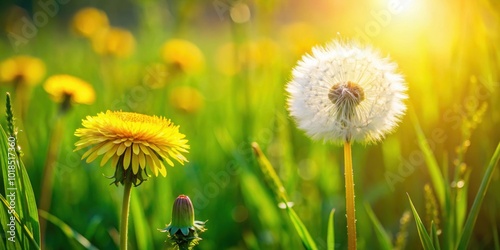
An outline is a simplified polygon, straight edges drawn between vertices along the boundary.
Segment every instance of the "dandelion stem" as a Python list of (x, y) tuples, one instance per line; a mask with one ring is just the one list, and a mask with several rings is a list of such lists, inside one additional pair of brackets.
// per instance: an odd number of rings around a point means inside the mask
[(126, 250), (127, 248), (128, 236), (128, 220), (129, 216), (130, 198), (131, 190), (132, 186), (132, 182), (130, 179), (126, 179), (124, 185), (124, 190), (122, 206), (121, 222), (120, 231), (120, 249), (122, 250)]
[[(49, 149), (47, 155), (44, 167), (42, 181), (39, 208), (40, 211), (50, 212), (52, 197), (54, 181), (54, 176), (56, 160), (59, 153), (63, 135), (65, 121), (64, 117), (58, 117), (55, 125), (52, 131), (49, 145)], [(45, 218), (40, 218), (40, 230), (42, 242), (42, 247), (45, 241), (46, 231), (47, 222)]]
[(346, 210), (347, 220), (348, 242), (348, 250), (356, 250), (356, 229), (355, 206), (355, 201), (354, 184), (352, 162), (351, 143), (347, 140), (344, 144), (344, 150), (345, 172), (346, 198)]

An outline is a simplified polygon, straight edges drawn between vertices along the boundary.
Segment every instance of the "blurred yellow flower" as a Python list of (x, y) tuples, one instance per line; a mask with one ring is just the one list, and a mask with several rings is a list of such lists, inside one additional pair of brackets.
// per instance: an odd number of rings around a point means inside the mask
[(170, 94), (170, 102), (172, 106), (178, 109), (187, 113), (195, 113), (203, 107), (204, 103), (203, 95), (195, 88), (187, 86), (182, 86), (180, 87), (174, 88)]
[(186, 73), (191, 74), (200, 72), (204, 67), (204, 58), (203, 54), (199, 48), (194, 44), (186, 40), (180, 39), (172, 39), (164, 43), (161, 51), (161, 55), (164, 61), (167, 65), (172, 66), (181, 70)]
[(296, 57), (301, 56), (306, 53), (310, 52), (311, 48), (315, 46), (318, 42), (317, 36), (315, 32), (315, 27), (303, 22), (296, 22), (283, 27), (281, 34), (287, 47)]
[(241, 70), (241, 67), (236, 57), (236, 47), (234, 43), (230, 42), (224, 44), (218, 48), (215, 54), (215, 66), (218, 71), (225, 75), (232, 76)]
[(75, 103), (88, 104), (92, 104), (95, 100), (95, 93), (93, 87), (88, 83), (76, 77), (69, 75), (53, 75), (46, 80), (43, 87), (48, 94), (57, 102), (63, 102), (69, 100)]
[(277, 58), (278, 52), (280, 48), (274, 41), (268, 38), (262, 38), (257, 40), (248, 42), (242, 47), (244, 55), (244, 60), (239, 60), (243, 63), (253, 64), (253, 66), (267, 66), (275, 62)]
[(75, 151), (91, 146), (91, 148), (83, 154), (82, 159), (87, 158), (86, 163), (94, 161), (98, 156), (103, 155), (100, 165), (102, 166), (111, 159), (112, 164), (115, 168), (115, 184), (131, 181), (136, 185), (140, 184), (145, 180), (142, 171), (147, 176), (146, 166), (147, 164), (156, 177), (160, 172), (165, 177), (167, 173), (163, 161), (164, 160), (171, 166), (175, 165), (171, 159), (177, 160), (182, 165), (188, 161), (182, 154), (187, 153), (189, 148), (188, 141), (183, 134), (179, 133), (179, 126), (175, 126), (171, 121), (165, 118), (156, 116), (150, 116), (136, 113), (107, 110), (106, 113), (100, 113), (95, 116), (88, 116), (82, 122), (83, 128), (78, 128), (74, 134), (81, 139), (75, 143), (76, 148)]
[(272, 40), (268, 38), (264, 38), (253, 41), (249, 41), (241, 45), (237, 48), (234, 43), (227, 43), (223, 45), (216, 51), (215, 60), (215, 65), (218, 71), (226, 75), (231, 76), (236, 74), (243, 68), (250, 68), (268, 66), (276, 62), (278, 56), (279, 46)]
[(97, 34), (99, 31), (109, 29), (109, 22), (106, 13), (98, 9), (92, 7), (88, 7), (80, 10), (74, 15), (72, 22), (72, 26), (75, 31), (79, 34), (85, 37), (90, 38)]
[(131, 55), (134, 51), (135, 47), (135, 41), (134, 37), (130, 31), (124, 29), (111, 27), (113, 28), (102, 30), (92, 37), (92, 42), (93, 48), (95, 52), (101, 55), (109, 55), (119, 57), (127, 57)]
[(45, 74), (45, 64), (40, 59), (29, 56), (15, 56), (5, 60), (0, 63), (0, 82), (9, 82), (30, 85), (35, 85), (41, 81)]

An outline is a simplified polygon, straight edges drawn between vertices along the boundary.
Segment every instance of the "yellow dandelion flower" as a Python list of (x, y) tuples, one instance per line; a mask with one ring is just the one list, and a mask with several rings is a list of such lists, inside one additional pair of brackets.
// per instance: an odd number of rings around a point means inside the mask
[(92, 86), (88, 83), (76, 77), (69, 75), (53, 75), (46, 80), (43, 87), (47, 93), (49, 93), (53, 100), (57, 102), (61, 102), (70, 101), (74, 103), (88, 104), (92, 104), (95, 100), (95, 92)]
[(101, 30), (109, 28), (109, 22), (106, 13), (98, 9), (92, 7), (88, 7), (80, 10), (74, 15), (72, 22), (72, 26), (75, 31), (79, 34), (85, 37), (90, 38), (97, 34)]
[(95, 52), (101, 55), (109, 55), (123, 58), (130, 56), (134, 52), (135, 48), (135, 39), (131, 32), (127, 30), (119, 28), (109, 28), (111, 29), (102, 30), (92, 37), (92, 45)]
[(151, 116), (135, 113), (108, 110), (106, 113), (100, 113), (95, 116), (88, 116), (82, 122), (83, 128), (76, 129), (75, 136), (80, 137), (79, 141), (75, 143), (76, 148), (75, 151), (91, 146), (91, 148), (83, 154), (82, 159), (86, 158), (87, 163), (94, 161), (97, 157), (102, 155), (101, 166), (105, 164), (111, 159), (112, 164), (115, 168), (115, 184), (131, 181), (135, 185), (139, 185), (144, 179), (143, 172), (147, 176), (146, 166), (147, 164), (156, 177), (160, 172), (163, 177), (167, 174), (163, 161), (166, 161), (168, 165), (173, 166), (174, 164), (173, 159), (183, 165), (187, 160), (182, 153), (187, 153), (189, 148), (188, 141), (183, 134), (179, 132), (179, 126), (175, 126), (171, 121), (165, 118), (156, 116)]
[(186, 40), (180, 39), (171, 39), (164, 44), (162, 48), (161, 53), (164, 62), (181, 70), (186, 73), (190, 74), (199, 72), (203, 69), (204, 65), (204, 58), (203, 54), (199, 48), (194, 44)]
[(201, 109), (204, 104), (203, 95), (195, 88), (187, 86), (181, 86), (181, 87), (174, 88), (170, 94), (170, 102), (172, 106), (178, 109), (187, 113), (194, 113)]
[(16, 56), (7, 59), (0, 63), (0, 82), (10, 82), (18, 84), (33, 85), (38, 84), (45, 74), (45, 64), (39, 59), (34, 57), (28, 56)]

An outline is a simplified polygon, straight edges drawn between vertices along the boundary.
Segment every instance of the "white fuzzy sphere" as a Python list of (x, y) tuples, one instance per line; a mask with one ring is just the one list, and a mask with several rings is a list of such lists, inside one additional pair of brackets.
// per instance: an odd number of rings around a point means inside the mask
[(397, 65), (386, 58), (381, 57), (378, 52), (368, 47), (363, 47), (353, 43), (335, 41), (324, 47), (314, 47), (311, 54), (304, 55), (292, 72), (293, 78), (287, 85), (289, 112), (296, 120), (299, 128), (303, 130), (314, 139), (341, 143), (345, 141), (355, 141), (363, 143), (374, 143), (382, 139), (386, 134), (394, 129), (406, 111), (406, 107), (403, 101), (407, 98), (406, 92), (407, 87), (403, 76), (397, 73)]

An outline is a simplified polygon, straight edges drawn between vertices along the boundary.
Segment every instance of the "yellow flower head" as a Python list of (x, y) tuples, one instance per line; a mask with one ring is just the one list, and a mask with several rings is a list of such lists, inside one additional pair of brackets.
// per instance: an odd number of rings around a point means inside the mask
[(177, 67), (184, 72), (189, 74), (196, 73), (202, 70), (204, 66), (204, 58), (203, 54), (199, 48), (194, 44), (186, 40), (178, 39), (171, 39), (164, 44), (161, 51), (161, 54), (165, 63), (172, 66)]
[(194, 113), (203, 107), (204, 103), (203, 96), (198, 90), (192, 87), (186, 86), (181, 86), (173, 89), (170, 95), (170, 101), (172, 106), (178, 109), (187, 113)]
[(88, 104), (92, 104), (95, 100), (95, 93), (93, 87), (88, 83), (76, 77), (69, 75), (53, 75), (46, 80), (43, 87), (47, 93), (49, 93), (53, 100), (57, 102), (71, 101), (74, 103)]
[(0, 82), (10, 82), (29, 85), (34, 85), (40, 82), (45, 74), (45, 67), (44, 63), (40, 59), (29, 56), (17, 56), (4, 60), (0, 65)]
[(106, 13), (98, 9), (89, 7), (81, 9), (77, 12), (73, 18), (72, 22), (72, 26), (75, 31), (79, 34), (85, 37), (90, 38), (97, 34), (101, 30), (109, 28), (109, 22)]
[(131, 55), (134, 51), (135, 47), (135, 41), (134, 37), (130, 31), (124, 29), (118, 28), (109, 28), (111, 29), (102, 30), (92, 37), (92, 42), (93, 48), (95, 52), (101, 55), (109, 55), (119, 57), (127, 57)]
[(114, 184), (123, 183), (129, 180), (137, 186), (144, 181), (143, 170), (147, 177), (146, 166), (147, 164), (156, 177), (160, 172), (163, 177), (167, 173), (163, 161), (166, 161), (170, 166), (174, 165), (172, 158), (182, 164), (188, 161), (182, 154), (187, 153), (189, 148), (188, 141), (183, 134), (179, 133), (179, 126), (175, 126), (171, 121), (162, 117), (145, 115), (136, 113), (116, 111), (108, 111), (105, 113), (100, 113), (95, 116), (88, 116), (82, 122), (83, 127), (76, 130), (75, 135), (81, 139), (75, 143), (76, 148), (75, 151), (91, 146), (91, 148), (83, 154), (82, 159), (87, 158), (86, 163), (94, 161), (98, 156), (103, 155), (100, 165), (102, 166), (111, 159), (113, 167), (115, 167)]

